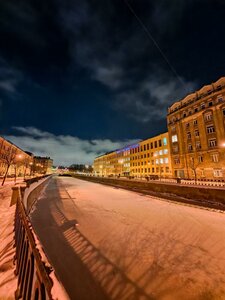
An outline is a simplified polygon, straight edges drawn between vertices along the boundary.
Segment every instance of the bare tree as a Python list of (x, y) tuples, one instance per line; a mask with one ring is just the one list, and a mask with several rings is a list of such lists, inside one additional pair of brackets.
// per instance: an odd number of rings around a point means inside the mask
[(200, 161), (195, 158), (197, 157), (192, 157), (190, 158), (190, 162), (189, 166), (192, 171), (193, 171), (194, 175), (195, 185), (197, 182), (197, 169), (200, 163)]
[(14, 147), (10, 146), (9, 151), (6, 153), (2, 153), (1, 158), (0, 157), (1, 162), (5, 164), (6, 167), (4, 176), (2, 182), (2, 186), (4, 185), (6, 177), (7, 177), (9, 169), (11, 165), (15, 165), (16, 161), (17, 154), (17, 150)]

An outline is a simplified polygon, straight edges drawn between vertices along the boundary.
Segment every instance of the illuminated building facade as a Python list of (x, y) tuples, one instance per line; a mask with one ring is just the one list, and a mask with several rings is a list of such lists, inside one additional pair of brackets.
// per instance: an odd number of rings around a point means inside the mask
[(52, 173), (53, 160), (49, 157), (34, 156), (33, 167), (32, 166), (32, 171), (35, 175), (35, 173), (40, 174), (48, 174)]
[(168, 142), (168, 133), (164, 133), (152, 138), (150, 138), (114, 151), (100, 156), (95, 159), (93, 167), (94, 169), (94, 174), (97, 176), (130, 176), (138, 178), (151, 176), (167, 178), (171, 177), (171, 169), (170, 154)]
[(2, 137), (0, 137), (0, 176), (3, 177), (7, 171), (8, 176), (14, 176), (16, 173), (16, 176), (26, 176), (30, 175), (33, 162), (33, 157), (31, 153), (28, 153), (24, 151), (17, 146)]
[(172, 171), (174, 177), (197, 179), (225, 179), (225, 77), (221, 77), (217, 82), (205, 86), (198, 91), (189, 95), (180, 101), (173, 104), (168, 110), (167, 120), (170, 146), (171, 152)]

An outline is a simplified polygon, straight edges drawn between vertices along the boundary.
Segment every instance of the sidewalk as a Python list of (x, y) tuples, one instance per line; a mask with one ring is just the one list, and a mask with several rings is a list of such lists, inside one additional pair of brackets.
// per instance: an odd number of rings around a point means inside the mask
[(13, 299), (15, 298), (14, 294), (16, 290), (17, 286), (17, 280), (14, 274), (15, 267), (13, 263), (13, 259), (15, 254), (15, 248), (13, 247), (14, 243), (14, 227), (15, 205), (10, 207), (11, 196), (12, 192), (12, 186), (14, 186), (14, 182), (7, 181), (6, 186), (0, 187), (0, 299)]

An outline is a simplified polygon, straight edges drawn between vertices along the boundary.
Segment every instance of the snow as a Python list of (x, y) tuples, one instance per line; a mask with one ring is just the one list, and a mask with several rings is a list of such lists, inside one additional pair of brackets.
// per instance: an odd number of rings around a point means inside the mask
[[(120, 299), (119, 294), (115, 297), (112, 292), (120, 285), (122, 289), (129, 288), (121, 283), (121, 278), (126, 282), (130, 281), (134, 286), (139, 288), (150, 297), (162, 300), (191, 299), (225, 299), (225, 214), (223, 213), (166, 201), (158, 198), (72, 178), (59, 178), (61, 190), (66, 189), (74, 204), (74, 211), (64, 212), (70, 219), (76, 219), (79, 224), (77, 231), (77, 239), (81, 240), (79, 231), (86, 239), (83, 247), (90, 250), (89, 255), (79, 248), (76, 243), (72, 241), (70, 232), (65, 232), (65, 236), (83, 261), (87, 265), (94, 276), (113, 299)], [(107, 264), (100, 277), (97, 267), (93, 267), (93, 262), (100, 252), (102, 259), (102, 265)], [(107, 276), (112, 276), (112, 269), (115, 274), (120, 273), (120, 280), (116, 274), (108, 281)], [(68, 199), (62, 199), (62, 203), (66, 207)]]
[(43, 178), (39, 180), (36, 182), (32, 183), (29, 187), (25, 189), (23, 200), (23, 202), (26, 210), (27, 208), (27, 201), (28, 197), (33, 190), (41, 184), (49, 179), (49, 177), (44, 177), (46, 178)]
[(41, 261), (45, 264), (44, 265), (52, 270), (50, 274), (49, 275), (52, 280), (53, 284), (51, 291), (52, 299), (55, 300), (69, 300), (68, 296), (66, 293), (66, 292), (61, 284), (57, 278), (55, 274), (55, 272), (51, 265), (50, 265), (47, 257), (41, 243), (31, 226), (31, 224), (30, 223), (30, 228), (32, 231), (34, 238), (36, 247), (38, 250), (41, 257)]
[(13, 259), (15, 254), (15, 248), (13, 247), (14, 243), (14, 226), (15, 206), (10, 207), (11, 196), (12, 190), (11, 192), (12, 183), (0, 188), (0, 299), (14, 299), (14, 294), (16, 290), (17, 286), (17, 279), (14, 274), (15, 266), (13, 263)]

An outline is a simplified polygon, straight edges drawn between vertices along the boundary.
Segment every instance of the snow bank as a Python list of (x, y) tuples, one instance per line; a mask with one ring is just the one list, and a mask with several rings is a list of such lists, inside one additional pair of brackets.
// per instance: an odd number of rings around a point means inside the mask
[(14, 299), (14, 294), (16, 290), (17, 286), (17, 279), (14, 273), (15, 267), (13, 260), (15, 253), (15, 248), (13, 247), (14, 243), (14, 226), (15, 206), (9, 207), (11, 198), (11, 185), (0, 189), (0, 299)]

